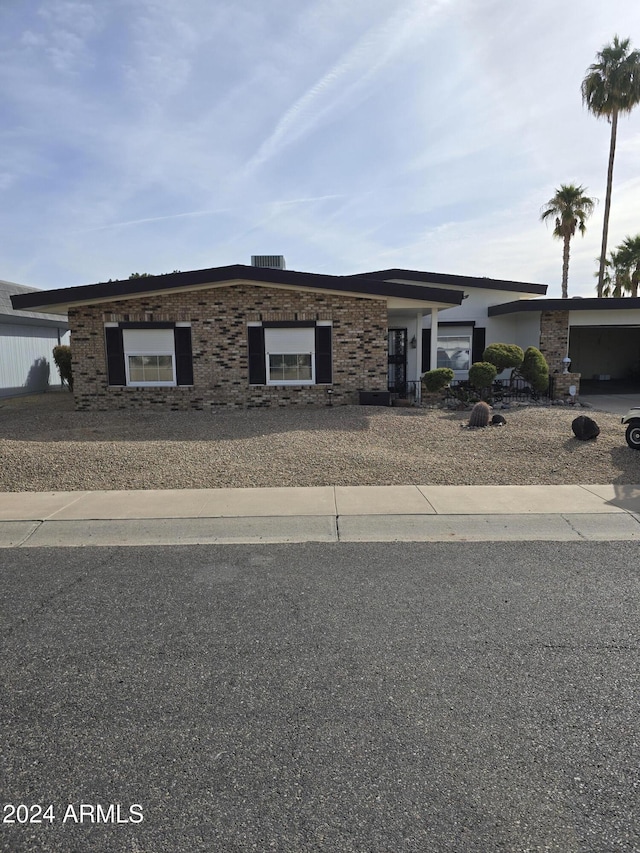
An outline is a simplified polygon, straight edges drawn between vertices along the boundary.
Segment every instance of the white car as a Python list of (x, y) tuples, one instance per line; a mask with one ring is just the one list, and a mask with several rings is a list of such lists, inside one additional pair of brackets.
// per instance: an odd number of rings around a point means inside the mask
[(621, 419), (621, 423), (627, 425), (625, 437), (628, 445), (633, 449), (640, 450), (640, 406), (631, 408)]

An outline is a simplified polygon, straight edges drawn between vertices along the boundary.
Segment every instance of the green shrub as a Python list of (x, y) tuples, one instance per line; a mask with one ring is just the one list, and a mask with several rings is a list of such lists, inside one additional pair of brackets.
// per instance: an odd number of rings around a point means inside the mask
[(518, 373), (530, 384), (535, 391), (542, 392), (547, 390), (549, 382), (549, 371), (547, 362), (540, 350), (534, 347), (529, 347), (524, 354), (524, 359)]
[(518, 369), (522, 364), (524, 357), (524, 353), (521, 347), (514, 344), (493, 343), (486, 347), (482, 357), (482, 361), (490, 363), (494, 365), (499, 373), (506, 369), (513, 368)]
[(59, 345), (53, 348), (53, 357), (61, 378), (62, 384), (67, 384), (71, 393), (73, 390), (73, 378), (72, 367), (71, 348), (67, 345)]
[(443, 390), (454, 378), (454, 371), (447, 367), (430, 370), (422, 376), (422, 381), (425, 387), (428, 392), (437, 392)]
[(481, 391), (484, 389), (490, 389), (497, 374), (497, 368), (493, 363), (487, 362), (477, 362), (471, 365), (469, 372), (469, 382), (476, 390)]

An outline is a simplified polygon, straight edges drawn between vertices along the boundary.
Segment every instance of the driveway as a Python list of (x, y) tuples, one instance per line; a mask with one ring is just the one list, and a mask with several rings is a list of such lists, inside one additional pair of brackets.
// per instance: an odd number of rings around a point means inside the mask
[(580, 395), (581, 402), (587, 403), (595, 409), (611, 413), (623, 415), (631, 408), (635, 406), (640, 406), (640, 393), (622, 393), (618, 394), (592, 394)]

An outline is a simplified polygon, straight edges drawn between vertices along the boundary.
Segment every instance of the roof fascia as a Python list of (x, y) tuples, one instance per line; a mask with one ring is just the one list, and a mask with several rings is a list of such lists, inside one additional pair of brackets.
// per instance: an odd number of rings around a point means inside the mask
[(545, 296), (547, 291), (547, 285), (543, 284), (486, 278), (400, 269), (391, 269), (365, 273), (361, 275), (366, 278), (375, 278), (390, 281), (418, 281), (438, 285), (469, 288), (480, 288), (513, 292), (528, 293)]
[(523, 312), (540, 311), (548, 312), (561, 311), (592, 311), (635, 310), (640, 309), (640, 297), (603, 298), (593, 297), (586, 298), (529, 300), (521, 300), (488, 307), (488, 316), (496, 316)]
[(169, 292), (198, 290), (244, 283), (261, 286), (271, 286), (313, 292), (319, 291), (359, 297), (400, 297), (423, 303), (435, 303), (449, 306), (460, 304), (463, 296), (443, 289), (403, 283), (394, 284), (389, 282), (357, 277), (330, 276), (236, 265), (234, 266), (103, 283), (16, 295), (10, 298), (15, 309), (64, 310), (73, 307), (147, 296), (158, 296)]

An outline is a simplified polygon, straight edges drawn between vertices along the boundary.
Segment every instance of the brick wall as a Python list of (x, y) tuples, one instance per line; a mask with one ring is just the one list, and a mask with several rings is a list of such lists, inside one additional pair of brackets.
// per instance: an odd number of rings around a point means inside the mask
[(566, 357), (568, 353), (569, 327), (569, 311), (542, 311), (541, 315), (540, 328), (540, 349), (547, 361), (550, 373), (562, 373), (564, 369), (562, 359)]
[[(249, 386), (248, 381), (247, 323), (251, 321), (332, 320), (333, 371), (332, 400), (334, 404), (357, 403), (359, 390), (387, 390), (387, 300), (297, 291), (243, 284), (201, 290), (142, 297), (71, 309), (69, 315), (74, 373), (74, 394), (77, 408), (98, 410), (133, 408), (206, 409), (216, 406), (284, 406), (298, 404), (325, 405), (328, 401), (327, 386)], [(104, 336), (104, 322), (153, 321), (191, 322), (192, 334), (194, 384), (188, 387), (112, 387), (108, 386)]]
[(575, 384), (577, 393), (579, 393), (580, 381), (580, 373), (564, 374), (565, 366), (563, 359), (568, 356), (569, 340), (569, 310), (566, 311), (557, 311), (541, 312), (540, 333), (540, 349), (546, 359), (549, 366), (549, 372), (554, 380), (554, 395), (556, 399), (565, 397), (569, 395), (568, 388)]

